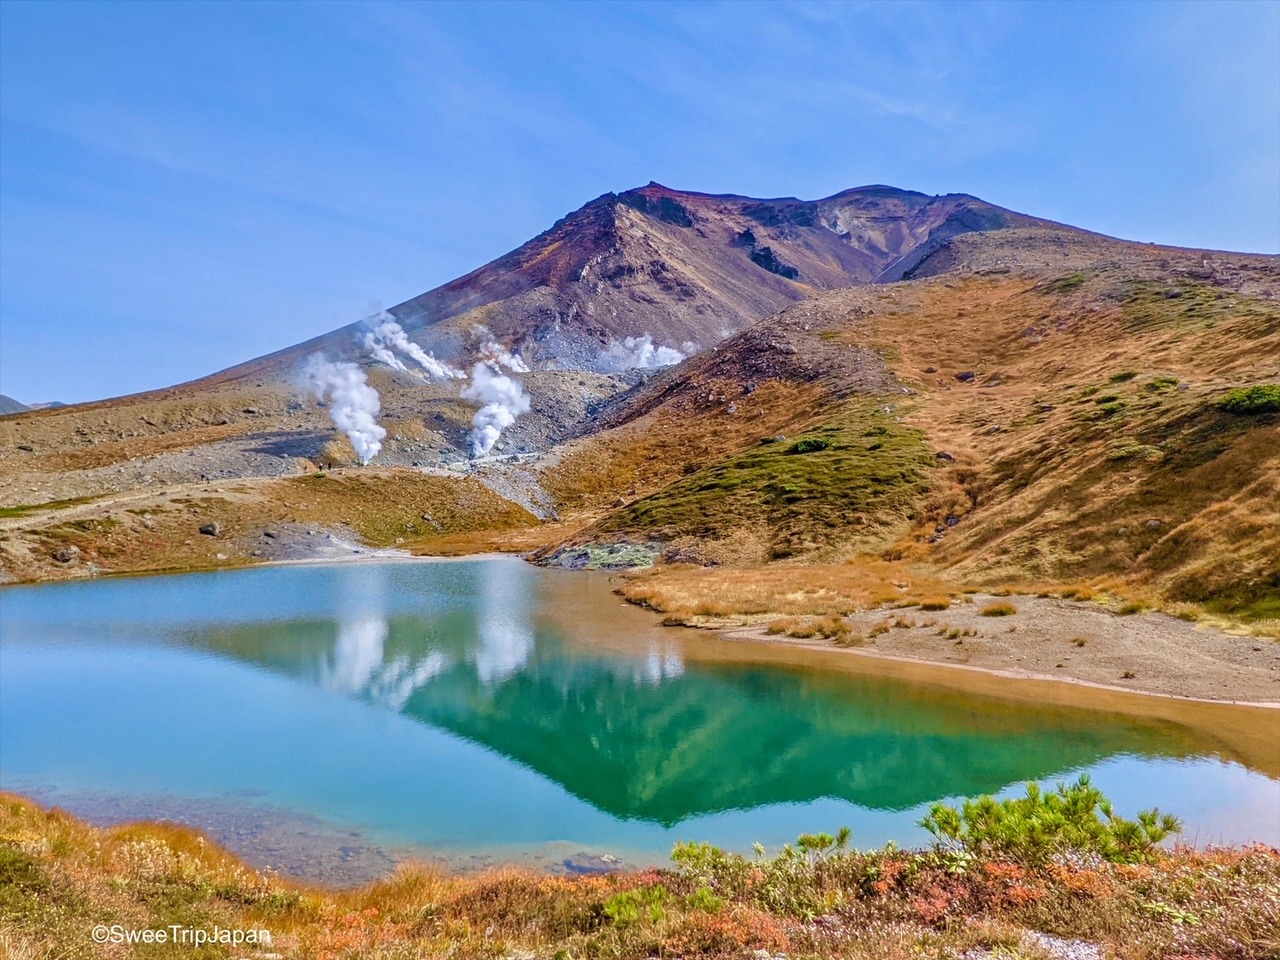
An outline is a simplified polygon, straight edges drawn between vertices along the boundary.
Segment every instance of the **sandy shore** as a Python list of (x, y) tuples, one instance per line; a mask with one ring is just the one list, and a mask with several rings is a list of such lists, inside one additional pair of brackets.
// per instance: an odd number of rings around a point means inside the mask
[[(845, 652), (851, 655), (946, 665), (1022, 679), (1044, 679), (1147, 694), (1215, 702), (1280, 707), (1280, 643), (1265, 639), (1232, 635), (1212, 627), (1191, 623), (1157, 612), (1119, 616), (1093, 604), (1026, 596), (1002, 598), (974, 594), (944, 611), (927, 612), (916, 608), (859, 612), (846, 618), (856, 634), (864, 638), (858, 645), (842, 647), (822, 638), (798, 639), (768, 632), (765, 623), (723, 631), (725, 638)], [(1004, 616), (982, 616), (982, 609), (996, 603), (1012, 605), (1017, 612)]]

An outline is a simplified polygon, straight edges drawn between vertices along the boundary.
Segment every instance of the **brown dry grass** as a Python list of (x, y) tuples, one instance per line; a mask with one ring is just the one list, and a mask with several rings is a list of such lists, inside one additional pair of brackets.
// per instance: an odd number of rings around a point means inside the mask
[(545, 521), (532, 526), (518, 526), (453, 533), (433, 534), (413, 539), (406, 539), (401, 547), (418, 555), (452, 557), (495, 552), (502, 553), (532, 553), (571, 538), (581, 529), (600, 518), (600, 511), (576, 513), (556, 521)]
[[(271, 944), (234, 947), (206, 945), (198, 956), (333, 960), (443, 956), (463, 958), (585, 956), (635, 960), (655, 956), (726, 958), (766, 953), (851, 960), (955, 957), (965, 950), (1004, 949), (1024, 958), (1045, 955), (1024, 939), (1031, 929), (1095, 943), (1116, 960), (1150, 960), (1177, 955), (1222, 957), (1232, 960), (1271, 955), (1280, 944), (1280, 858), (1275, 850), (1178, 851), (1137, 866), (1064, 862), (1038, 869), (980, 857), (966, 863), (937, 856), (891, 851), (717, 866), (708, 880), (699, 868), (576, 878), (545, 876), (506, 867), (460, 877), (409, 864), (378, 883), (346, 892), (312, 888), (255, 871), (193, 831), (169, 824), (144, 823), (99, 830), (10, 794), (0, 794), (0, 944), (9, 957), (105, 958), (132, 955), (163, 959), (193, 956), (190, 944), (158, 944), (136, 951), (92, 942), (90, 931), (99, 923), (135, 930), (181, 927), (267, 930)], [(628, 915), (622, 907), (635, 901), (659, 905)]]
[[(1274, 357), (1280, 355), (1280, 308), (1268, 301), (1206, 299), (1201, 320), (1187, 320), (1178, 300), (1135, 303), (1158, 321), (1135, 329), (1133, 311), (1113, 283), (1095, 297), (1054, 295), (1041, 281), (972, 279), (928, 282), (899, 291), (899, 310), (913, 317), (912, 323), (889, 322), (897, 313), (862, 319), (845, 328), (847, 336), (874, 338), (891, 346), (890, 366), (920, 390), (920, 402), (907, 419), (924, 429), (933, 444), (957, 457), (933, 514), (965, 518), (936, 548), (914, 550), (914, 555), (932, 557), (966, 581), (991, 585), (1000, 581), (1067, 580), (1110, 575), (1172, 599), (1207, 600), (1230, 592), (1235, 581), (1259, 584), (1280, 574), (1280, 428), (1265, 421), (1225, 417), (1213, 409), (1214, 400), (1231, 385), (1277, 376)], [(1116, 395), (1123, 408), (1115, 417), (1102, 416), (1096, 399)], [(976, 383), (960, 384), (952, 374), (975, 370)]]
[(921, 568), (865, 556), (845, 564), (759, 566), (738, 568), (676, 566), (660, 567), (628, 577), (620, 592), (629, 601), (683, 620), (714, 619), (734, 619), (767, 614), (775, 616), (830, 616), (891, 604), (908, 604), (946, 591), (946, 583)]
[(541, 476), (541, 483), (567, 511), (611, 506), (619, 497), (627, 502), (671, 483), (687, 471), (759, 442), (761, 438), (807, 426), (819, 417), (823, 389), (813, 384), (799, 385), (773, 379), (764, 383), (752, 395), (744, 395), (741, 383), (709, 383), (704, 385), (707, 395), (731, 396), (738, 412), (729, 416), (718, 404), (702, 409), (679, 406), (662, 407), (622, 426), (571, 443), (551, 457)]
[[(473, 478), (434, 476), (411, 470), (360, 468), (279, 479), (241, 480), (106, 497), (59, 509), (38, 510), (0, 523), (0, 563), (16, 579), (56, 579), (81, 575), (89, 563), (105, 573), (203, 569), (255, 562), (252, 551), (262, 546), (261, 531), (284, 524), (325, 529), (337, 520), (367, 544), (389, 545), (430, 534), (484, 537), (491, 532), (537, 528), (537, 520), (524, 509), (504, 499)], [(81, 552), (74, 564), (58, 564), (52, 554), (71, 545)], [(217, 538), (198, 534), (199, 527), (213, 521), (222, 527)]]
[[(1216, 411), (1215, 400), (1234, 384), (1280, 375), (1270, 359), (1280, 355), (1280, 308), (1268, 301), (1217, 296), (1192, 283), (1178, 300), (1140, 296), (1132, 285), (1104, 276), (1067, 295), (1039, 278), (971, 276), (828, 294), (806, 308), (806, 321), (825, 326), (827, 343), (876, 344), (896, 373), (919, 392), (906, 410), (906, 422), (923, 430), (930, 444), (956, 458), (935, 476), (935, 491), (916, 533), (897, 547), (906, 559), (938, 570), (955, 584), (1050, 589), (1086, 582), (1148, 602), (1209, 604), (1224, 613), (1262, 611), (1280, 595), (1280, 427), (1263, 418), (1233, 418)], [(1117, 396), (1121, 413), (1109, 416), (1095, 400)], [(938, 543), (927, 542), (944, 518), (951, 518)], [(960, 383), (953, 374), (974, 370), (974, 383)]]

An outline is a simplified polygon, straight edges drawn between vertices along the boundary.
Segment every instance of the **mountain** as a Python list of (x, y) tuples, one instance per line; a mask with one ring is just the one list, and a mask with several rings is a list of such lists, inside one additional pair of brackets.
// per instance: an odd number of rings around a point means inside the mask
[[(449, 358), (459, 356), (470, 330), (480, 323), (531, 362), (572, 368), (609, 369), (602, 353), (615, 342), (649, 334), (658, 345), (705, 347), (795, 301), (826, 290), (902, 279), (957, 235), (1016, 227), (1065, 228), (1003, 209), (967, 195), (932, 196), (880, 185), (851, 189), (822, 200), (765, 199), (683, 192), (654, 184), (594, 199), (521, 247), (464, 276), (389, 309), (415, 342)], [(269, 357), (268, 368), (322, 347), (341, 357), (356, 355), (360, 324), (356, 324)], [(246, 367), (257, 374), (265, 368), (260, 360)]]
[(33, 408), (5, 395), (0, 394), (0, 416), (26, 412)]
[[(1280, 614), (1280, 387), (1280, 258), (1128, 243), (1000, 208), (968, 195), (933, 196), (881, 186), (855, 188), (818, 201), (698, 194), (652, 185), (595, 199), (508, 255), (388, 311), (414, 344), (457, 368), (512, 350), (532, 369), (511, 375), (521, 393), (487, 458), (471, 459), (481, 393), (375, 359), (359, 323), (188, 384), (114, 400), (9, 416), (0, 425), (0, 504), (8, 507), (0, 556), (10, 576), (71, 576), (88, 570), (220, 565), (305, 552), (307, 528), (324, 527), (339, 539), (447, 552), (482, 548), (541, 549), (544, 560), (572, 565), (660, 559), (726, 566), (844, 563), (868, 555), (929, 567), (963, 583), (1104, 581), (1250, 618)], [(359, 470), (347, 439), (300, 381), (301, 367), (317, 353), (354, 363), (379, 396), (378, 424), (388, 432), (370, 466)], [(216, 540), (191, 535), (199, 520), (221, 524)]]
[(899, 279), (956, 235), (1038, 222), (965, 195), (936, 197), (882, 186), (857, 188), (814, 202), (678, 192), (654, 183), (645, 187), (596, 199), (509, 255), (389, 311), (412, 333), (461, 328), (479, 321), (530, 359), (591, 368), (603, 348), (616, 339), (649, 334), (662, 345), (709, 344), (789, 304), (825, 290)]

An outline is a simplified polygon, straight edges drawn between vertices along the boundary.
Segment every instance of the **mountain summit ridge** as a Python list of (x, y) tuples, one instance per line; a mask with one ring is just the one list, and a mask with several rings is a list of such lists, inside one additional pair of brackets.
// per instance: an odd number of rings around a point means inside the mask
[[(707, 347), (790, 304), (824, 291), (904, 279), (959, 235), (1026, 227), (1089, 237), (1088, 232), (1012, 211), (963, 193), (935, 195), (879, 184), (849, 188), (822, 199), (768, 198), (678, 190), (650, 180), (646, 185), (593, 198), (520, 246), (463, 275), (387, 309), (417, 344), (445, 358), (465, 356), (473, 330), (479, 326), (532, 362), (561, 368), (599, 370), (601, 353), (628, 337), (651, 337), (655, 342), (688, 353)], [(308, 354), (321, 350), (344, 359), (360, 360), (361, 323), (355, 323), (231, 368), (214, 376), (292, 376), (292, 367)]]
[(1016, 226), (1071, 229), (1001, 208), (966, 194), (930, 195), (879, 184), (847, 189), (820, 200), (768, 199), (677, 190), (653, 181), (644, 186), (596, 197), (521, 246), (467, 274), (388, 310), (424, 346), (434, 339), (446, 350), (467, 326), (482, 323), (509, 346), (521, 348), (531, 360), (590, 367), (592, 356), (614, 339), (647, 334), (674, 347), (684, 344), (706, 346), (782, 307), (820, 291), (899, 279), (955, 236)]

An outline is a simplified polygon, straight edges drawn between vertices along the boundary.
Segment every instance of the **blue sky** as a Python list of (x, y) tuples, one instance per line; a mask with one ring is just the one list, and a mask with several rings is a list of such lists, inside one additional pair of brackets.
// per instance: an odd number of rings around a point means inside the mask
[(967, 192), (1013, 209), (1136, 240), (1266, 252), (1280, 251), (1280, 3), (784, 3), (87, 3), (0, 3), (0, 391), (23, 400), (84, 400), (167, 385), (282, 347), (423, 292), (511, 249), (593, 197), (655, 180), (685, 190), (815, 198), (871, 182), (935, 193)]

